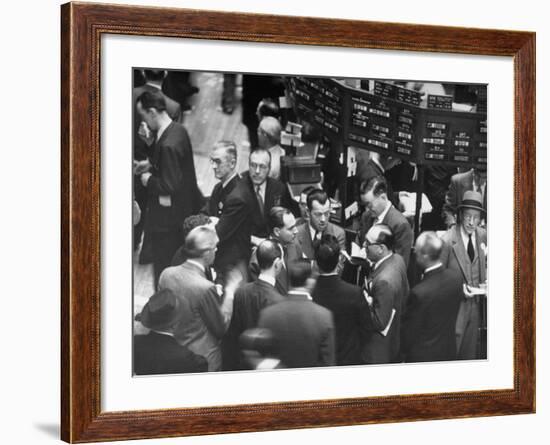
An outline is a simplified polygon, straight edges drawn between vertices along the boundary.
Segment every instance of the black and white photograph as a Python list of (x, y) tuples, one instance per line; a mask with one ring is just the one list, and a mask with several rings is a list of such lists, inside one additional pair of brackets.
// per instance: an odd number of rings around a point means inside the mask
[(133, 160), (132, 168), (133, 276), (133, 375), (138, 376), (227, 371), (273, 370), (341, 366), (362, 366), (487, 359), (487, 257), (487, 84), (436, 82), (413, 79), (337, 78), (279, 74), (185, 71), (154, 67), (137, 67), (132, 70)]

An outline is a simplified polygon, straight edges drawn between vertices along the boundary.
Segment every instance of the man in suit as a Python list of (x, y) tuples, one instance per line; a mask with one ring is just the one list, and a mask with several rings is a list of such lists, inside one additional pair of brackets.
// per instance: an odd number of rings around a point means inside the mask
[(361, 184), (360, 191), (360, 198), (366, 209), (361, 218), (359, 234), (359, 241), (362, 243), (367, 232), (376, 224), (383, 224), (388, 226), (392, 234), (394, 250), (400, 255), (404, 261), (406, 266), (408, 266), (413, 240), (413, 232), (411, 227), (407, 220), (400, 211), (396, 209), (388, 198), (388, 190), (386, 181), (382, 176), (377, 176), (368, 181)]
[(305, 223), (298, 227), (297, 238), (305, 257), (311, 260), (315, 259), (315, 247), (318, 243), (323, 235), (332, 235), (337, 239), (341, 250), (345, 250), (345, 233), (342, 228), (329, 222), (331, 206), (330, 200), (327, 194), (324, 190), (314, 189), (307, 195), (307, 205), (308, 219)]
[(485, 168), (473, 168), (466, 172), (454, 174), (451, 178), (449, 188), (445, 196), (442, 212), (442, 217), (448, 229), (457, 223), (456, 214), (460, 203), (466, 191), (475, 191), (480, 193), (483, 211), (482, 220), (483, 227), (486, 223), (487, 195), (487, 172)]
[(272, 116), (268, 116), (261, 119), (258, 128), (258, 141), (259, 147), (269, 151), (271, 155), (271, 166), (269, 174), (270, 178), (280, 179), (281, 171), (281, 157), (285, 156), (286, 152), (280, 145), (281, 137), (281, 131), (282, 129), (279, 120)]
[[(303, 257), (301, 248), (296, 239), (297, 230), (295, 217), (287, 208), (276, 206), (270, 210), (268, 218), (270, 233), (269, 239), (277, 242), (282, 254), (282, 268), (276, 276), (276, 282), (275, 286), (278, 292), (282, 295), (286, 295), (288, 291), (288, 270), (287, 265), (291, 262)], [(249, 266), (249, 271), (250, 275), (253, 280), (257, 279), (261, 271), (257, 255), (257, 249), (255, 249), (252, 254)]]
[(466, 191), (461, 202), (458, 206), (458, 223), (447, 231), (443, 237), (445, 244), (442, 256), (442, 262), (445, 267), (457, 271), (462, 275), (464, 296), (461, 302), (456, 323), (456, 336), (457, 358), (466, 360), (486, 358), (486, 338), (482, 334), (481, 330), (485, 328), (482, 323), (481, 314), (486, 297), (483, 293), (483, 288), (486, 288), (487, 281), (486, 268), (487, 232), (479, 226), (485, 211), (482, 202), (482, 195), (474, 191)]
[(174, 331), (176, 340), (181, 344), (188, 347), (192, 351), (206, 358), (209, 371), (221, 371), (222, 362), (220, 342), (230, 321), (233, 307), (233, 296), (240, 280), (237, 276), (229, 277), (223, 294), (212, 281), (208, 280), (206, 276), (206, 270), (213, 262), (218, 240), (216, 233), (211, 227), (199, 226), (192, 230), (186, 238), (185, 246), (188, 259), (181, 265), (167, 268), (160, 277), (159, 288), (172, 290), (180, 300), (185, 300), (189, 302), (190, 309), (180, 320)]
[[(147, 191), (139, 179), (139, 175), (150, 168), (148, 157), (150, 153), (150, 148), (153, 144), (154, 140), (149, 128), (143, 128), (144, 124), (140, 115), (135, 109), (133, 115), (134, 120), (133, 127), (133, 156), (135, 167), (135, 171), (138, 176), (134, 181), (134, 196), (142, 214), (145, 213), (147, 198)], [(160, 92), (165, 72), (164, 70), (144, 70), (144, 84), (134, 88), (132, 94), (133, 99), (132, 103), (135, 104), (139, 96), (146, 91), (153, 92)], [(167, 96), (163, 95), (165, 100), (166, 110), (171, 119), (177, 122), (180, 122), (181, 110), (179, 104), (171, 99)], [(138, 247), (140, 242), (144, 224), (144, 219), (142, 218), (139, 223), (134, 226), (134, 248)], [(135, 70), (136, 73), (140, 71)]]
[(258, 327), (268, 329), (272, 331), (278, 356), (286, 367), (291, 368), (325, 366), (335, 365), (334, 325), (332, 315), (329, 310), (313, 302), (310, 293), (315, 281), (311, 279), (312, 269), (310, 261), (303, 259), (289, 264), (290, 291), (284, 301), (265, 308), (261, 312)]
[(253, 282), (245, 284), (238, 288), (235, 294), (232, 319), (223, 341), (223, 370), (248, 369), (241, 359), (239, 344), (239, 337), (246, 330), (256, 327), (261, 309), (284, 300), (284, 297), (275, 289), (276, 279), (283, 268), (282, 252), (278, 242), (271, 240), (264, 240), (257, 248), (255, 254), (259, 270), (259, 274)]
[(402, 310), (405, 305), (409, 290), (405, 264), (401, 256), (393, 251), (393, 235), (389, 227), (383, 224), (376, 224), (370, 228), (366, 235), (364, 246), (366, 250), (368, 260), (373, 263), (371, 275), (366, 283), (364, 294), (370, 309), (372, 331), (363, 349), (363, 359), (365, 363), (394, 363), (400, 361), (400, 343)]
[(141, 174), (140, 179), (147, 192), (147, 209), (145, 217), (145, 231), (151, 234), (151, 243), (153, 259), (155, 286), (163, 269), (168, 266), (176, 250), (181, 244), (182, 223), (187, 216), (197, 213), (200, 206), (202, 196), (197, 185), (191, 145), (186, 129), (171, 119), (166, 110), (166, 102), (161, 92), (153, 92), (145, 91), (136, 100), (137, 111), (150, 129), (155, 133), (155, 142), (152, 154), (149, 159), (151, 166), (150, 170)]
[(456, 360), (456, 352), (455, 327), (459, 307), (463, 297), (462, 284), (462, 277), (456, 270), (445, 268), (440, 260), (444, 242), (433, 232), (423, 232), (418, 238), (415, 245), (416, 264), (423, 270), (422, 280), (411, 290), (403, 317), (401, 340), (405, 361), (410, 362), (420, 362)]
[(167, 288), (154, 294), (145, 305), (141, 313), (136, 316), (136, 320), (141, 322), (144, 327), (151, 331), (145, 335), (135, 335), (134, 340), (134, 374), (139, 375), (166, 374), (200, 372), (207, 371), (207, 362), (203, 357), (192, 352), (186, 347), (179, 344), (174, 338), (174, 330), (180, 320), (190, 308), (187, 300), (177, 298), (175, 294)]
[(316, 249), (315, 258), (320, 274), (312, 294), (313, 301), (331, 311), (334, 318), (336, 345), (336, 364), (341, 365), (353, 365), (362, 364), (361, 355), (362, 348), (368, 334), (369, 323), (370, 319), (368, 306), (362, 294), (361, 288), (343, 281), (338, 275), (337, 271), (340, 255), (340, 247), (336, 238), (331, 235), (324, 235)]
[(251, 252), (251, 245), (258, 245), (260, 241), (266, 238), (269, 233), (267, 218), (269, 211), (273, 206), (285, 205), (290, 199), (288, 191), (280, 181), (268, 177), (270, 166), (270, 155), (268, 151), (260, 149), (249, 153), (249, 172), (243, 176), (232, 192), (227, 196), (216, 230), (220, 240), (219, 248), (216, 256), (215, 267), (217, 272), (222, 275), (229, 269), (237, 266), (246, 274)]
[(231, 141), (219, 141), (214, 146), (210, 156), (210, 160), (215, 176), (219, 181), (214, 187), (206, 207), (206, 214), (219, 218), (222, 213), (226, 198), (236, 186), (240, 178), (236, 170), (237, 162), (237, 148), (235, 143)]

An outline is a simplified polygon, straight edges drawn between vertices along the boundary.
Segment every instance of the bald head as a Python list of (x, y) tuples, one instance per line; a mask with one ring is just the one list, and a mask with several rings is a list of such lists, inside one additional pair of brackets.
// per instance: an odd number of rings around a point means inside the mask
[(443, 247), (443, 241), (439, 238), (435, 232), (428, 231), (420, 234), (415, 243), (415, 249), (416, 261), (425, 269), (439, 262)]
[(207, 265), (212, 264), (217, 246), (219, 240), (215, 230), (206, 226), (198, 226), (190, 231), (185, 240), (185, 248), (188, 258), (200, 261)]
[(278, 243), (272, 240), (263, 240), (259, 245), (256, 252), (258, 264), (262, 272), (272, 268), (276, 260), (282, 257), (281, 249)]
[(389, 254), (393, 251), (393, 234), (391, 230), (387, 225), (381, 224), (375, 224), (370, 228), (365, 237), (364, 246), (369, 260), (375, 263)]
[(276, 145), (280, 143), (281, 128), (281, 124), (275, 117), (269, 116), (262, 119), (259, 124), (258, 130), (259, 146), (262, 148), (269, 148)]

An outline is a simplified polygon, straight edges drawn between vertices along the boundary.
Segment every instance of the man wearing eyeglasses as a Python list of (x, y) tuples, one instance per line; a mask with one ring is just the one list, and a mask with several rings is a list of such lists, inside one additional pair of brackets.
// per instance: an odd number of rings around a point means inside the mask
[(482, 309), (485, 305), (487, 278), (486, 271), (487, 233), (485, 229), (479, 227), (484, 215), (483, 199), (481, 193), (473, 191), (466, 191), (461, 202), (458, 206), (458, 223), (450, 228), (443, 236), (445, 243), (441, 260), (444, 266), (460, 272), (463, 278), (463, 286), (464, 296), (459, 309), (456, 324), (456, 336), (457, 358), (466, 360), (486, 358), (486, 338), (482, 338), (482, 331), (485, 327), (482, 321)]
[(400, 361), (400, 336), (402, 308), (405, 307), (409, 289), (405, 263), (400, 255), (393, 252), (393, 244), (394, 240), (392, 232), (388, 226), (383, 224), (377, 224), (370, 228), (366, 235), (364, 245), (368, 260), (373, 264), (371, 275), (365, 280), (364, 295), (369, 307), (372, 323), (372, 332), (363, 349), (362, 358), (365, 363), (392, 363)]
[(275, 206), (288, 206), (290, 199), (289, 193), (283, 183), (268, 176), (271, 164), (271, 157), (268, 150), (258, 149), (249, 154), (249, 171), (243, 174), (241, 179), (234, 189), (227, 197), (216, 229), (220, 242), (215, 262), (215, 269), (223, 275), (225, 270), (230, 269), (237, 265), (246, 272), (251, 253), (251, 245), (257, 245), (270, 234), (267, 219), (270, 209)]
[(342, 228), (334, 224), (330, 223), (331, 204), (328, 195), (324, 190), (314, 189), (307, 195), (307, 206), (308, 220), (297, 228), (297, 239), (300, 244), (305, 257), (311, 260), (315, 259), (315, 247), (320, 241), (323, 235), (333, 235), (337, 240), (341, 250), (345, 250), (345, 233)]

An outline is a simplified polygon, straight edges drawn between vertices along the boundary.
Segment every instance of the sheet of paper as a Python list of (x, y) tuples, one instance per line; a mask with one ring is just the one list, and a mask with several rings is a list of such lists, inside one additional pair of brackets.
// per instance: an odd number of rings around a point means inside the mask
[[(416, 193), (412, 192), (400, 192), (399, 197), (400, 201), (404, 208), (403, 214), (407, 215), (414, 215), (416, 208)], [(421, 213), (428, 213), (432, 211), (432, 206), (428, 198), (425, 194), (422, 194), (421, 209)]]
[(392, 309), (392, 311), (389, 322), (384, 330), (380, 332), (383, 336), (387, 336), (388, 332), (390, 328), (395, 315), (396, 311), (395, 309)]

